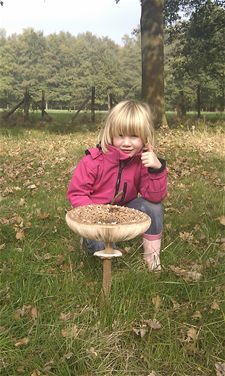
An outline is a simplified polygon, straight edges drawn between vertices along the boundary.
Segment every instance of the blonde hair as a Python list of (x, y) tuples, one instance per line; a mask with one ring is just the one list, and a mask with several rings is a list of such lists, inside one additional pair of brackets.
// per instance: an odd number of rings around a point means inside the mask
[(99, 135), (98, 140), (102, 148), (103, 152), (107, 152), (107, 146), (112, 144), (114, 136), (123, 135), (134, 135), (138, 137), (143, 141), (143, 145), (152, 144), (154, 143), (154, 129), (151, 111), (146, 103), (133, 100), (126, 100), (119, 103), (114, 107), (110, 111), (105, 121), (104, 126)]

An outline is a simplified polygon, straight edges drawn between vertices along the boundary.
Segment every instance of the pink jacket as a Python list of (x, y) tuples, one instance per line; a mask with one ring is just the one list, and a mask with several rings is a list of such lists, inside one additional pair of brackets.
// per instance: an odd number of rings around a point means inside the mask
[(122, 192), (115, 202), (118, 205), (123, 205), (134, 199), (140, 194), (143, 198), (156, 203), (161, 201), (166, 196), (167, 190), (167, 171), (165, 167), (165, 161), (161, 159), (162, 167), (158, 170), (144, 167), (141, 161), (141, 154), (138, 154), (131, 158), (113, 146), (109, 146), (107, 153), (103, 153), (99, 147), (93, 148), (87, 150), (87, 155), (82, 158), (75, 169), (70, 183), (68, 188), (67, 197), (73, 207), (94, 204), (105, 204), (110, 203), (118, 192)]

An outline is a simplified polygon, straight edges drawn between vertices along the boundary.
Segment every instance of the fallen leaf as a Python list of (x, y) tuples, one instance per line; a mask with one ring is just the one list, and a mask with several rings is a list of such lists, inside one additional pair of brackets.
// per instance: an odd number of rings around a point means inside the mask
[(174, 311), (176, 311), (180, 309), (181, 307), (181, 305), (173, 299), (172, 298), (173, 307)]
[(24, 206), (26, 201), (25, 200), (24, 198), (21, 198), (19, 202), (19, 206)]
[(25, 337), (20, 339), (15, 343), (16, 348), (17, 347), (18, 347), (26, 345), (29, 343), (29, 338), (27, 337)]
[(222, 216), (218, 218), (218, 219), (220, 223), (221, 224), (225, 226), (225, 216)]
[(65, 260), (65, 256), (61, 254), (59, 255), (58, 255), (56, 260), (55, 263), (56, 266), (59, 266), (63, 264)]
[(61, 313), (59, 319), (63, 321), (67, 321), (72, 319), (74, 318), (74, 314), (70, 312), (66, 313)]
[(61, 335), (65, 338), (75, 338), (77, 337), (79, 333), (78, 329), (76, 325), (72, 325), (74, 326), (70, 326), (65, 328), (61, 330)]
[(98, 355), (94, 348), (92, 346), (89, 350), (88, 348), (88, 351), (92, 356), (97, 357)]
[(26, 316), (34, 320), (36, 320), (37, 316), (38, 316), (38, 312), (36, 306), (28, 305), (23, 305), (22, 308), (20, 308), (15, 311), (14, 318), (15, 320), (19, 320), (22, 317)]
[(30, 315), (33, 320), (36, 320), (38, 316), (38, 314), (37, 307), (35, 306), (33, 307), (32, 307), (30, 311)]
[(192, 318), (195, 319), (201, 319), (202, 317), (202, 315), (200, 311), (197, 311), (193, 313)]
[(16, 232), (16, 239), (18, 240), (22, 240), (25, 236), (25, 234), (23, 230), (20, 230)]
[(214, 310), (220, 310), (220, 308), (219, 304), (215, 301), (214, 300), (211, 306), (211, 309)]
[(34, 370), (31, 375), (32, 376), (41, 376), (41, 372), (38, 370)]
[(145, 336), (148, 331), (148, 329), (147, 325), (143, 325), (138, 328), (133, 328), (133, 330), (136, 335), (141, 337), (142, 338)]
[(155, 296), (157, 297), (152, 298), (152, 302), (155, 308), (156, 313), (159, 309), (161, 304), (161, 299), (159, 295)]
[(182, 277), (187, 281), (198, 281), (202, 276), (202, 274), (198, 272), (194, 271), (188, 271), (184, 269), (178, 268), (180, 267), (170, 266), (170, 269), (177, 275)]
[(5, 248), (6, 244), (4, 243), (0, 245), (0, 250), (3, 250)]
[(22, 374), (25, 372), (25, 371), (24, 367), (18, 367), (16, 370), (17, 373)]
[(180, 232), (179, 235), (181, 239), (188, 242), (192, 242), (194, 238), (192, 233), (186, 232)]
[(54, 362), (55, 361), (51, 360), (45, 364), (43, 368), (43, 371), (47, 372), (52, 370), (54, 363)]
[(50, 214), (46, 212), (41, 212), (38, 217), (43, 220), (44, 220), (49, 218)]
[(152, 329), (157, 330), (161, 329), (161, 325), (160, 322), (155, 319), (150, 320), (152, 319), (148, 320), (143, 321)]
[(220, 245), (220, 249), (221, 251), (225, 251), (225, 243), (221, 243)]
[(64, 358), (68, 360), (73, 356), (73, 353), (71, 352), (64, 354)]
[(216, 372), (216, 376), (225, 376), (225, 363), (224, 363), (219, 362), (215, 363)]
[(38, 187), (34, 184), (30, 184), (32, 185), (28, 185), (27, 188), (33, 190), (37, 188)]
[(216, 243), (222, 244), (225, 243), (225, 238), (219, 238), (221, 239), (216, 239)]
[(195, 342), (196, 342), (196, 341), (198, 337), (198, 332), (196, 328), (192, 327), (188, 329), (187, 334), (187, 342), (191, 341), (191, 340)]

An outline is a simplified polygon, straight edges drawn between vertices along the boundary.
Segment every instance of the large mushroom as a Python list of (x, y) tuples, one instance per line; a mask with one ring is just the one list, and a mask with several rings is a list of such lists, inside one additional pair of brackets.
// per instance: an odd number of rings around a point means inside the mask
[(103, 261), (103, 291), (105, 295), (109, 294), (111, 287), (111, 266), (112, 258), (122, 256), (122, 252), (113, 248), (112, 243), (120, 241), (130, 240), (143, 233), (149, 228), (151, 221), (150, 217), (144, 213), (134, 209), (113, 205), (88, 205), (75, 208), (67, 212), (66, 217), (66, 221), (71, 230), (77, 233), (81, 236), (88, 239), (103, 241), (105, 244), (105, 250), (95, 252), (94, 255), (100, 257)]

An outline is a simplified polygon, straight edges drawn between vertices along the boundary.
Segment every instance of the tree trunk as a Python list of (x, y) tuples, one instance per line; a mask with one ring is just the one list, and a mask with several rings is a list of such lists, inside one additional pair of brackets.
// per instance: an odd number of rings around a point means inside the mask
[(164, 89), (164, 46), (163, 29), (164, 25), (163, 18), (163, 14), (164, 0), (142, 0), (141, 7), (141, 39), (142, 61), (142, 97), (149, 105), (152, 111), (154, 120), (154, 124), (156, 128), (159, 128), (162, 124), (165, 118)]
[(179, 96), (177, 104), (177, 116), (179, 119), (183, 119), (186, 115), (186, 111), (185, 98), (183, 90), (181, 90), (179, 94)]

